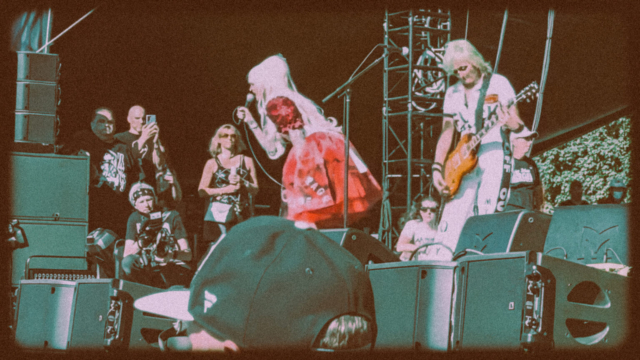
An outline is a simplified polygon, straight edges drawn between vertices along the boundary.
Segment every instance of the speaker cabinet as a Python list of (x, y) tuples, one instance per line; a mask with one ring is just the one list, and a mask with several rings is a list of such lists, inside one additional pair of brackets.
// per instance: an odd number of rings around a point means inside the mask
[(630, 205), (622, 204), (605, 204), (601, 205), (591, 205), (559, 207), (555, 209), (546, 240), (544, 250), (545, 254), (584, 264), (613, 262), (629, 265), (630, 259), (628, 247), (629, 237), (628, 214)]
[(373, 290), (376, 313), (377, 335), (375, 346), (376, 350), (406, 350), (410, 349), (421, 350), (444, 351), (450, 350), (449, 342), (451, 317), (455, 275), (458, 264), (454, 262), (434, 261), (412, 261), (382, 264), (371, 264), (367, 267)]
[(555, 349), (614, 349), (622, 347), (628, 341), (632, 341), (630, 332), (633, 301), (630, 301), (630, 294), (631, 278), (605, 271), (574, 262), (539, 254), (539, 265), (551, 271), (556, 280), (556, 295), (553, 332)]
[(35, 114), (25, 113), (15, 113), (15, 135), (14, 140), (17, 142), (32, 142), (44, 144), (54, 144), (56, 140), (57, 130), (57, 120), (56, 115)]
[(56, 82), (58, 81), (60, 64), (58, 55), (56, 54), (41, 53), (22, 51), (17, 51), (18, 60), (17, 65), (18, 69), (17, 78), (18, 81), (33, 81)]
[[(21, 51), (17, 53), (18, 59), (18, 66), (16, 88), (15, 127), (15, 139), (16, 143), (55, 145), (58, 132), (57, 108), (60, 102), (59, 73), (60, 66), (59, 57), (54, 54), (42, 54)], [(49, 147), (32, 147), (21, 145), (20, 148), (25, 149), (35, 148), (35, 152), (47, 152)]]
[(132, 307), (135, 299), (161, 291), (160, 289), (116, 279), (95, 279), (74, 281), (52, 280), (24, 280), (20, 282), (18, 300), (15, 342), (21, 348), (37, 350), (95, 350), (120, 348), (137, 349), (152, 349), (151, 344), (157, 344), (157, 337), (160, 332), (169, 328), (175, 320), (157, 316), (151, 316)]
[(534, 251), (539, 252), (543, 251), (547, 234), (551, 220), (551, 216), (538, 212), (524, 210), (485, 215), (474, 216), (468, 219), (463, 228), (455, 250), (456, 254), (480, 252), (486, 254), (525, 251)]
[(53, 83), (21, 82), (17, 82), (16, 101), (16, 111), (25, 111), (33, 113), (56, 115), (57, 106), (57, 84)]
[(363, 265), (370, 263), (377, 263), (396, 262), (401, 260), (394, 253), (378, 240), (359, 230), (350, 228), (348, 229), (324, 229), (319, 231), (343, 247), (356, 257)]
[(533, 252), (516, 252), (500, 254), (469, 256), (459, 263), (457, 284), (452, 350), (505, 350), (532, 349), (611, 349), (621, 346), (628, 337), (628, 298), (629, 278), (583, 265)]
[(45, 221), (71, 221), (88, 222), (89, 157), (81, 156), (65, 156), (52, 154), (10, 153), (11, 190), (10, 215), (15, 218)]
[(555, 295), (555, 280), (549, 271), (537, 265), (536, 253), (518, 252), (502, 254), (470, 256), (459, 264), (458, 289), (456, 298), (452, 349), (457, 350), (514, 350), (538, 348), (549, 349), (553, 347), (553, 318)]

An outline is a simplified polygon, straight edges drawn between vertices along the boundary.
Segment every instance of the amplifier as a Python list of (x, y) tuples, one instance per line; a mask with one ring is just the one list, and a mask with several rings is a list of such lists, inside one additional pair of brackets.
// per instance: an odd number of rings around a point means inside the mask
[(15, 336), (16, 343), (20, 348), (39, 350), (139, 349), (151, 349), (153, 344), (157, 344), (157, 337), (160, 332), (171, 327), (175, 320), (145, 313), (134, 308), (133, 303), (135, 299), (163, 290), (143, 285), (116, 279), (93, 279), (76, 281), (54, 280), (21, 280), (19, 287)]
[[(54, 221), (43, 221), (20, 219), (17, 226), (22, 230), (26, 239), (26, 246), (12, 250), (12, 284), (17, 285), (21, 279), (26, 279), (30, 277), (37, 277), (58, 276), (62, 274), (59, 270), (75, 270), (67, 273), (82, 273), (88, 266), (84, 259), (87, 231), (87, 223)], [(25, 273), (28, 258), (32, 258), (29, 262), (30, 274)], [(65, 257), (82, 257), (82, 259), (64, 258)]]

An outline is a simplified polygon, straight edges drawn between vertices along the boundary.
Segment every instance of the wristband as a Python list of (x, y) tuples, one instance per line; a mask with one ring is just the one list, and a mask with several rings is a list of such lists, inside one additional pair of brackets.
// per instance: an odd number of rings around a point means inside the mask
[(432, 172), (438, 171), (436, 172), (442, 172), (442, 164), (435, 162), (432, 165)]
[(250, 129), (257, 129), (259, 127), (256, 121), (253, 122), (249, 124)]

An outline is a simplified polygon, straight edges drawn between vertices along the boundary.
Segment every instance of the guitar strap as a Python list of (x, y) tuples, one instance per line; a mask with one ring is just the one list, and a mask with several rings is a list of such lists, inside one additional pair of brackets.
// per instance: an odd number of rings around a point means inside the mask
[[(475, 115), (475, 127), (476, 133), (480, 131), (484, 124), (483, 112), (483, 108), (487, 92), (492, 74), (489, 73), (484, 76), (482, 87), (481, 86), (479, 97)], [(478, 215), (479, 211), (477, 201), (477, 194), (475, 200), (473, 209), (474, 215)]]
[(481, 86), (479, 97), (475, 115), (475, 125), (476, 133), (481, 130), (484, 124), (483, 112), (483, 108), (485, 100), (486, 95), (492, 74), (490, 73), (484, 75), (482, 87)]

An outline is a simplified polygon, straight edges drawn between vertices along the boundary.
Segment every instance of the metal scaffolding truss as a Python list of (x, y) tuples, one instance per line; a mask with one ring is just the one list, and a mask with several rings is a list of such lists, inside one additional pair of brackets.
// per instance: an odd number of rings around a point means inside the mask
[(383, 188), (384, 192), (379, 233), (379, 239), (391, 248), (398, 231), (394, 231), (393, 217), (407, 210), (416, 197), (429, 191), (431, 182), (431, 166), (443, 113), (442, 108), (445, 91), (448, 85), (448, 77), (440, 67), (445, 45), (450, 39), (451, 11), (438, 8), (402, 11), (393, 13), (386, 11), (384, 26), (384, 46), (390, 53), (384, 60), (383, 146)]

